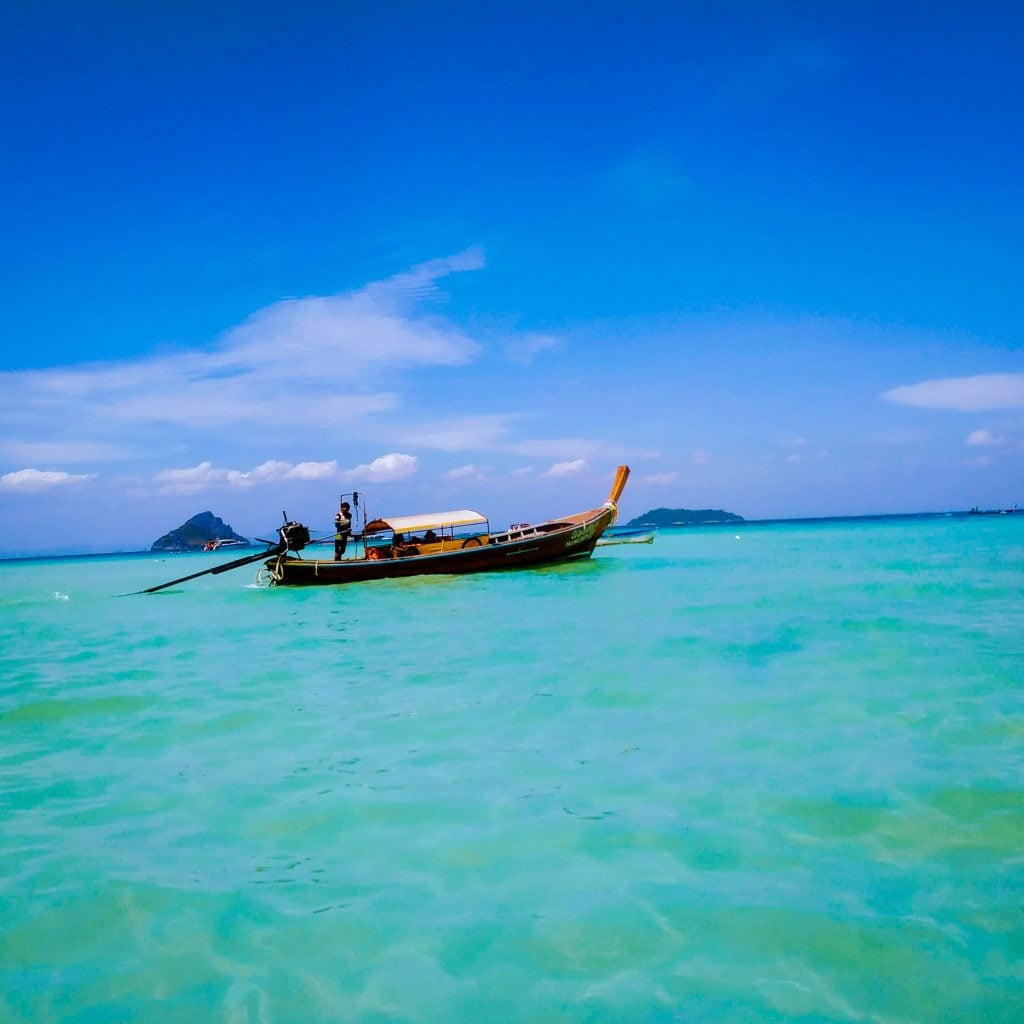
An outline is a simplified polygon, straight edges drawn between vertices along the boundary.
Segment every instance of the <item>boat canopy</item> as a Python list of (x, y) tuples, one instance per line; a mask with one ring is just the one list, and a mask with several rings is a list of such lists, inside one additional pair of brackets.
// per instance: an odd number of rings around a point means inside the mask
[(450, 527), (487, 524), (487, 518), (476, 511), (464, 509), (454, 511), (382, 518), (377, 519), (366, 525), (366, 533), (380, 532), (389, 529), (397, 533), (408, 533)]

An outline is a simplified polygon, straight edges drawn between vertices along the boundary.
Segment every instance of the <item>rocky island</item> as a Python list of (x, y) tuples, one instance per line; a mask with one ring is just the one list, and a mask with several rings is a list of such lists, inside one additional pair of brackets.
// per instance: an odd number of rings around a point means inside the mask
[(150, 551), (171, 552), (186, 552), (206, 550), (215, 550), (222, 546), (241, 547), (250, 545), (249, 540), (235, 533), (230, 526), (209, 511), (205, 511), (192, 517), (180, 526), (161, 537), (152, 544)]
[(662, 527), (703, 525), (725, 523), (744, 522), (743, 517), (723, 510), (698, 510), (659, 508), (647, 512), (631, 520), (626, 526), (631, 527)]

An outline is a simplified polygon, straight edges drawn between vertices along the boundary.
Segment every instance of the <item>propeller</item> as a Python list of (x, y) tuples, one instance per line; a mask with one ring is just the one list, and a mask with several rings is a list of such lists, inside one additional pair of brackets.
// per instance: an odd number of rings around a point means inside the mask
[(283, 554), (289, 550), (299, 553), (310, 541), (310, 534), (308, 528), (299, 522), (289, 520), (284, 512), (284, 524), (277, 529), (280, 540), (276, 543), (265, 541), (270, 546), (264, 551), (239, 558), (135, 593), (140, 594), (151, 594), (206, 575), (216, 575), (276, 555)]

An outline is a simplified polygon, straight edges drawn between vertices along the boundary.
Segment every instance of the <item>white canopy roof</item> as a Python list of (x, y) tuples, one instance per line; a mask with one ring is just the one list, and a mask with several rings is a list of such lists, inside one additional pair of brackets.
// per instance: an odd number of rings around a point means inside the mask
[(398, 533), (406, 533), (449, 527), (483, 524), (487, 523), (486, 517), (473, 510), (464, 509), (453, 511), (394, 517), (383, 517), (378, 521), (386, 523), (389, 528)]

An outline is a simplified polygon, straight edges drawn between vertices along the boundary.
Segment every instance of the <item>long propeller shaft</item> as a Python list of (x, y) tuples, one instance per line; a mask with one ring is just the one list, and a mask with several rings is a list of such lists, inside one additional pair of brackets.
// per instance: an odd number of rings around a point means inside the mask
[(280, 544), (275, 547), (271, 547), (264, 551), (225, 563), (137, 592), (137, 594), (151, 594), (205, 575), (214, 575), (282, 553), (285, 548)]

